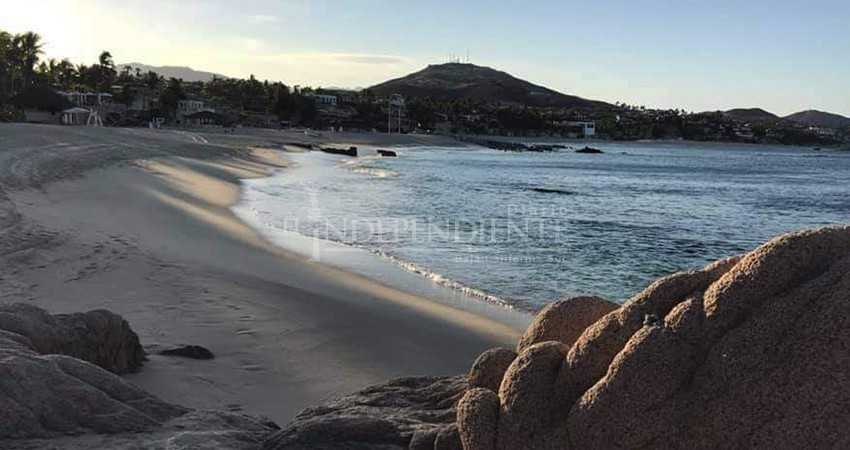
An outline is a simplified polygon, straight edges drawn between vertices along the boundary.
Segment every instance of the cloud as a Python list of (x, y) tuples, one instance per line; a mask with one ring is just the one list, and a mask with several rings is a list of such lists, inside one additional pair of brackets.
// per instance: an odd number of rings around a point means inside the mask
[(231, 40), (234, 48), (239, 51), (246, 52), (256, 52), (260, 50), (264, 47), (264, 41), (254, 38), (241, 36), (240, 37), (236, 37)]
[(303, 62), (333, 64), (383, 65), (390, 65), (405, 64), (409, 62), (408, 58), (390, 55), (347, 53), (283, 53), (268, 56), (264, 58), (270, 61), (281, 62)]
[(259, 23), (272, 23), (281, 21), (279, 16), (273, 15), (255, 15), (250, 18), (252, 22)]

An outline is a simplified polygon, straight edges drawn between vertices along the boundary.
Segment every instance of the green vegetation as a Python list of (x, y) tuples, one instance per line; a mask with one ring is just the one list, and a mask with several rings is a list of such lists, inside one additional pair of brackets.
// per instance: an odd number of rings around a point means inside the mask
[(150, 97), (146, 103), (146, 114), (124, 118), (130, 122), (140, 122), (155, 117), (174, 118), (180, 99), (191, 98), (202, 99), (233, 122), (249, 122), (258, 115), (278, 115), (280, 119), (314, 125), (317, 118), (316, 108), (312, 99), (306, 95), (314, 91), (309, 88), (290, 88), (281, 82), (261, 82), (252, 77), (246, 80), (217, 78), (207, 83), (187, 83), (175, 78), (167, 80), (153, 72), (143, 72), (126, 67), (118, 72), (112, 54), (106, 50), (101, 53), (97, 63), (91, 65), (75, 64), (68, 60), (42, 59), (42, 39), (37, 33), (29, 32), (14, 35), (0, 30), (0, 121), (17, 120), (22, 116), (10, 102), (14, 96), (32, 87), (46, 87), (57, 91), (107, 93), (114, 96), (115, 102), (128, 106), (141, 97)]
[[(207, 82), (185, 82), (177, 78), (166, 79), (154, 72), (125, 67), (118, 71), (110, 52), (104, 51), (93, 65), (75, 64), (68, 60), (43, 59), (41, 37), (32, 31), (15, 35), (0, 30), (0, 120), (19, 120), (23, 113), (12, 105), (12, 97), (31, 87), (48, 88), (56, 91), (110, 93), (114, 102), (127, 107), (127, 113), (114, 117), (108, 122), (127, 125), (146, 123), (154, 118), (175, 120), (180, 99), (200, 100), (218, 114), (224, 124), (277, 127), (284, 123), (318, 128), (339, 127), (349, 130), (387, 130), (388, 99), (394, 94), (402, 94), (405, 101), (402, 128), (407, 131), (450, 134), (485, 134), (511, 136), (568, 137), (581, 136), (574, 122), (594, 121), (598, 138), (616, 140), (673, 139), (831, 146), (850, 145), (850, 126), (813, 126), (801, 121), (783, 119), (756, 108), (717, 112), (692, 113), (677, 109), (659, 110), (618, 103), (613, 105), (566, 95), (517, 79), (503, 72), (468, 64), (449, 64), (430, 66), (422, 71), (357, 92), (291, 87), (279, 82), (259, 81), (253, 75), (246, 79), (215, 77)], [(335, 104), (316, 104), (313, 94), (332, 94), (339, 101)], [(841, 117), (809, 110), (804, 117), (834, 120)]]

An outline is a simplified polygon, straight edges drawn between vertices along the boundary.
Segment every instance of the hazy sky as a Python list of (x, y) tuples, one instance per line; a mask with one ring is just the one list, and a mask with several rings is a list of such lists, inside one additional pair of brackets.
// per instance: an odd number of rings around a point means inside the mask
[(49, 57), (69, 57), (75, 62), (93, 63), (101, 50), (109, 49), (117, 62), (139, 62), (155, 65), (183, 65), (233, 76), (249, 76), (311, 86), (365, 86), (417, 70), (428, 64), (445, 62), (451, 53), (465, 58), (468, 49), (473, 63), (494, 67), (557, 90), (590, 98), (656, 107), (680, 107), (691, 111), (761, 106), (780, 115), (811, 108), (850, 115), (850, 0), (817, 1), (757, 0), (551, 1), (445, 0), (263, 0), (259, 1), (183, 0), (108, 1), (98, 0), (0, 0), (0, 29), (12, 31), (33, 30), (44, 36)]

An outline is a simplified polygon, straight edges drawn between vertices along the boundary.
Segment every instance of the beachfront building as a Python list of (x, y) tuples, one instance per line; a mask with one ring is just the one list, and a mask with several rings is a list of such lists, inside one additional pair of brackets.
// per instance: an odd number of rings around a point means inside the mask
[(190, 126), (202, 126), (225, 125), (225, 117), (218, 113), (207, 110), (202, 110), (197, 112), (189, 114), (185, 116), (185, 125)]
[[(112, 94), (104, 92), (99, 93), (87, 92), (79, 92), (73, 91), (59, 93), (79, 108), (83, 108), (90, 111), (91, 116), (86, 122), (91, 125), (99, 125), (105, 123), (118, 124), (123, 122), (126, 117), (127, 109), (126, 105), (114, 102), (114, 98)], [(71, 124), (77, 124), (74, 120), (69, 119)], [(82, 113), (78, 111), (72, 114), (77, 115)], [(65, 118), (63, 118), (61, 123), (65, 123)]]
[(107, 105), (113, 103), (113, 98), (112, 94), (106, 93), (80, 92), (73, 91), (71, 92), (60, 92), (60, 94), (66, 97), (70, 101), (80, 107), (87, 107)]
[(157, 108), (159, 104), (157, 92), (147, 87), (131, 87), (132, 99), (128, 108), (129, 111), (136, 112), (146, 112)]
[(177, 107), (178, 113), (188, 114), (192, 114), (201, 111), (205, 109), (205, 103), (201, 100), (190, 100), (179, 100)]
[(61, 124), (62, 112), (75, 106), (66, 97), (48, 88), (33, 86), (22, 91), (10, 99), (10, 103), (22, 109), (24, 114), (24, 120), (28, 122), (51, 124)]
[(557, 120), (549, 122), (553, 125), (562, 129), (561, 133), (566, 137), (573, 138), (594, 138), (596, 135), (596, 129), (595, 122), (590, 120)]
[(92, 116), (92, 111), (89, 109), (77, 106), (64, 110), (61, 114), (61, 123), (64, 125), (88, 125)]
[(333, 106), (337, 105), (338, 100), (336, 95), (320, 94), (313, 94), (314, 100), (318, 105), (326, 105)]
[[(184, 99), (178, 101), (176, 115), (176, 123), (179, 125), (190, 125), (197, 124), (197, 120), (190, 120), (189, 117), (201, 112), (215, 113), (215, 110), (211, 107), (205, 101), (197, 99)], [(205, 117), (203, 116), (195, 116), (198, 117)]]
[(578, 129), (579, 137), (587, 138), (591, 138), (595, 137), (596, 133), (595, 122), (589, 121), (571, 121), (566, 124), (571, 128)]

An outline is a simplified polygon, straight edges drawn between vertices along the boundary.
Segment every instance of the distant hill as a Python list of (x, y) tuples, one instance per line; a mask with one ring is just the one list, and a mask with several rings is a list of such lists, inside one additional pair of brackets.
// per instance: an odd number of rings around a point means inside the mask
[(369, 89), (380, 95), (398, 94), (411, 97), (424, 96), (456, 100), (465, 99), (479, 99), (487, 102), (538, 107), (577, 107), (581, 108), (608, 107), (613, 105), (565, 94), (519, 79), (501, 71), (471, 64), (449, 63), (437, 65), (430, 65), (421, 71), (376, 85)]
[(850, 126), (850, 118), (836, 114), (813, 110), (808, 110), (795, 113), (784, 117), (785, 119), (813, 126), (835, 127)]
[(780, 117), (761, 108), (736, 108), (724, 112), (725, 116), (732, 119), (746, 121), (769, 121), (778, 120)]
[(152, 71), (166, 78), (175, 78), (182, 79), (187, 82), (192, 82), (201, 81), (206, 82), (211, 80), (215, 77), (220, 78), (227, 78), (229, 77), (214, 73), (195, 70), (189, 67), (177, 66), (151, 66), (139, 63), (118, 64), (117, 68), (120, 72), (124, 67), (129, 66), (134, 70), (138, 68), (144, 73)]

